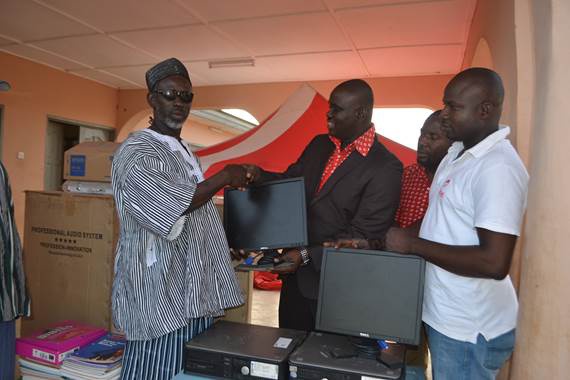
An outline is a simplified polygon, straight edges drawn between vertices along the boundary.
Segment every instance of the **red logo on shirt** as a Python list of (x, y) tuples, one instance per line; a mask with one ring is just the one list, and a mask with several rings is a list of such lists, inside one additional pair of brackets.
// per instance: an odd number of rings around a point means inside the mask
[(450, 184), (451, 180), (452, 179), (447, 179), (441, 187), (439, 191), (439, 196), (442, 200), (444, 198), (445, 194), (445, 187), (446, 187)]

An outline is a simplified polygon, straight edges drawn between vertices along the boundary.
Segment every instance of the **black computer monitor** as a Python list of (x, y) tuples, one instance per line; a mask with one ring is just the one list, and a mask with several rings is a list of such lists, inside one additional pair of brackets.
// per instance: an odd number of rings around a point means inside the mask
[(224, 193), (224, 224), (229, 246), (236, 249), (253, 250), (262, 250), (304, 246), (308, 245), (306, 215), (305, 187), (303, 177), (283, 180), (273, 181), (250, 187), (243, 191), (235, 189), (226, 189)]
[(420, 334), (425, 268), (425, 261), (417, 256), (403, 255), (380, 251), (326, 248), (323, 254), (316, 324), (317, 330), (359, 337), (390, 340), (405, 344), (416, 345), (420, 344)]

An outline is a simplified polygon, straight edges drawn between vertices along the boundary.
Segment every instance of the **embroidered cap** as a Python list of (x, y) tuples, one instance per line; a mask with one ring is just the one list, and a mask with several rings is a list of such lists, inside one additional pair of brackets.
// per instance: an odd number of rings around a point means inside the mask
[(178, 75), (187, 78), (190, 82), (190, 78), (186, 68), (182, 62), (175, 58), (170, 58), (159, 63), (152, 67), (147, 71), (145, 76), (148, 89), (152, 91), (158, 82), (166, 78), (171, 76)]

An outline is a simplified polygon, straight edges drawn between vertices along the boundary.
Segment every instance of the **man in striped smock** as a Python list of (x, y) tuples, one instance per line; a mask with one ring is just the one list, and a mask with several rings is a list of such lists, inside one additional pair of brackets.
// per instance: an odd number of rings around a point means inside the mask
[(22, 248), (14, 217), (14, 206), (7, 171), (0, 161), (0, 318), (0, 380), (14, 380), (15, 360), (15, 320), (21, 316), (30, 316), (30, 301), (26, 289), (22, 255)]
[(205, 180), (198, 163), (188, 144), (180, 138), (181, 128), (189, 113), (193, 96), (191, 83), (187, 70), (179, 60), (172, 58), (153, 66), (146, 74), (148, 90), (147, 100), (154, 111), (149, 128), (130, 135), (119, 148), (113, 160), (112, 183), (120, 224), (120, 235), (117, 247), (113, 291), (113, 317), (115, 325), (126, 333), (127, 341), (121, 379), (170, 379), (182, 369), (182, 356), (184, 343), (209, 327), (214, 317), (222, 315), (225, 309), (243, 304), (243, 297), (234, 273), (224, 231), (211, 197), (224, 186), (242, 187), (254, 179), (247, 166), (229, 165), (217, 175)]

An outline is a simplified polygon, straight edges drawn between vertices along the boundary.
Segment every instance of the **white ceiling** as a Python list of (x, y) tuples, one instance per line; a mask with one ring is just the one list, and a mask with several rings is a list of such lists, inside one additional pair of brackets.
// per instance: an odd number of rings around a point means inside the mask
[[(71, 0), (0, 0), (0, 50), (118, 88), (145, 88), (144, 73), (153, 64), (173, 55), (187, 63), (194, 84), (202, 86), (226, 84), (337, 79), (360, 77), (405, 76), (454, 73), (460, 69), (476, 0)], [(209, 68), (209, 61), (252, 57), (255, 61), (255, 67)]]

